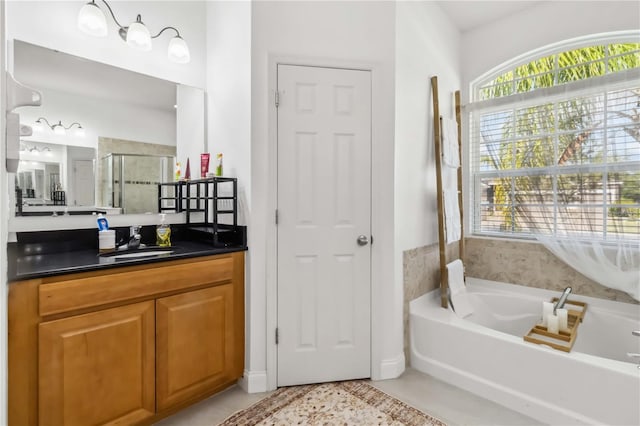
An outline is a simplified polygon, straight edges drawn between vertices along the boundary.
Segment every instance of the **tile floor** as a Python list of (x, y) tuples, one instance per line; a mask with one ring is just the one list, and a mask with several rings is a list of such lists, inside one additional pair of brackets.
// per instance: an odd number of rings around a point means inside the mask
[[(411, 368), (407, 369), (399, 379), (372, 382), (378, 389), (444, 421), (450, 426), (463, 425), (520, 426), (541, 425), (538, 421), (436, 379)], [(236, 385), (220, 393), (156, 424), (160, 426), (212, 426), (216, 425), (235, 412), (246, 408), (269, 394), (247, 394)]]

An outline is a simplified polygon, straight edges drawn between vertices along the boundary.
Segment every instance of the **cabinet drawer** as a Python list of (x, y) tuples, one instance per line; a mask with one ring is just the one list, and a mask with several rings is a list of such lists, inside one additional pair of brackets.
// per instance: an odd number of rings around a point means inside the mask
[(117, 272), (107, 271), (104, 275), (81, 278), (39, 285), (39, 315), (44, 316), (113, 303), (136, 298), (150, 297), (157, 294), (191, 288), (209, 284), (220, 284), (232, 281), (234, 261), (232, 256), (222, 255), (218, 258), (142, 269), (124, 272)]

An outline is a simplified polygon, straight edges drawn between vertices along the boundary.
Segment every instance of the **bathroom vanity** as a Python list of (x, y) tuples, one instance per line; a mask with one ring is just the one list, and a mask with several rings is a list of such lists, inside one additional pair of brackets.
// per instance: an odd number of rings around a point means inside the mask
[(9, 421), (10, 425), (150, 424), (233, 384), (242, 376), (244, 356), (244, 243), (219, 247), (200, 242), (182, 241), (173, 253), (160, 256), (110, 260), (97, 256), (95, 248), (66, 253), (32, 254), (33, 248), (11, 255), (18, 268), (10, 272), (9, 299)]

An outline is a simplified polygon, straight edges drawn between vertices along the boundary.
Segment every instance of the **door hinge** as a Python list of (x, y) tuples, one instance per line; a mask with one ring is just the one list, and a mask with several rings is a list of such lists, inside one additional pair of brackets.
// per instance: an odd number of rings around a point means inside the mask
[(275, 91), (275, 107), (278, 108), (279, 106), (279, 92), (277, 91)]
[(275, 341), (276, 345), (279, 344), (279, 330), (277, 327), (275, 330)]
[(279, 220), (278, 211), (276, 208), (275, 213), (275, 224), (277, 225)]

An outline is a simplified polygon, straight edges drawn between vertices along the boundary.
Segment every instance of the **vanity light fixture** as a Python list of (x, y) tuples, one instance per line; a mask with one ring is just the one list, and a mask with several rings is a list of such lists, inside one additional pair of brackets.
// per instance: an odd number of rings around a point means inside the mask
[(79, 122), (75, 122), (68, 126), (64, 126), (60, 121), (56, 124), (51, 125), (46, 118), (40, 116), (35, 123), (34, 130), (41, 131), (44, 123), (56, 134), (61, 136), (66, 135), (66, 131), (70, 129), (74, 126), (77, 126), (75, 133), (76, 136), (82, 137), (85, 135), (85, 131)]
[(50, 148), (45, 146), (45, 147), (40, 148), (35, 146), (29, 146), (21, 142), (20, 147), (20, 152), (29, 153), (35, 156), (38, 156), (41, 152), (45, 154), (45, 156), (51, 157), (53, 154)]
[[(169, 30), (175, 31), (176, 35), (170, 40), (168, 48), (168, 58), (173, 62), (183, 64), (190, 62), (190, 53), (187, 45), (177, 29), (171, 26), (164, 27), (157, 34), (152, 36), (143, 22), (140, 14), (137, 15), (136, 20), (127, 27), (120, 24), (116, 18), (114, 13), (110, 6), (105, 0), (100, 0), (104, 3), (115, 23), (119, 28), (118, 32), (121, 38), (131, 47), (144, 51), (150, 51), (152, 47), (152, 40), (160, 36), (164, 31)], [(78, 28), (85, 33), (92, 36), (103, 37), (107, 35), (107, 22), (104, 14), (95, 2), (95, 0), (92, 0), (80, 9), (77, 22)]]

